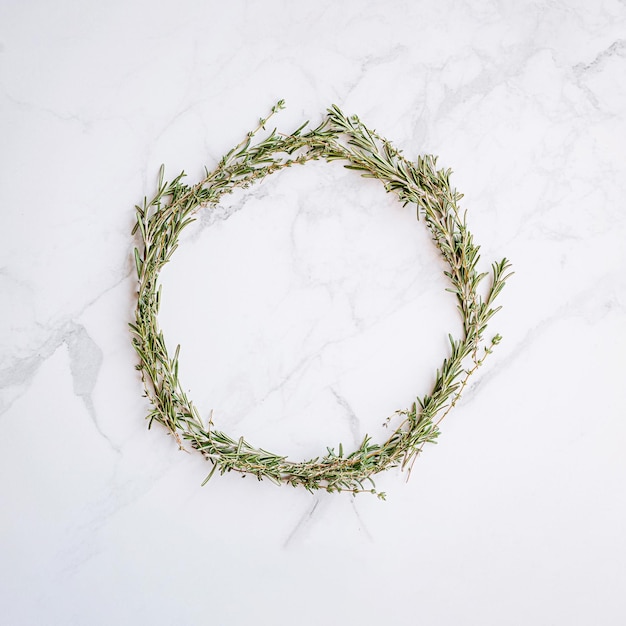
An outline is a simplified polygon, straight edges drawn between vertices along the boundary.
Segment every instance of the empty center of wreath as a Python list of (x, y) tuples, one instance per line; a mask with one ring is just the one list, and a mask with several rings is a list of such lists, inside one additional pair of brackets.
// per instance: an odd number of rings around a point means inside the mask
[(202, 209), (196, 223), (183, 233), (180, 247), (161, 274), (164, 295), (159, 318), (171, 355), (180, 342), (180, 378), (204, 418), (213, 410), (214, 425), (236, 437), (242, 434), (262, 448), (280, 451), (294, 461), (325, 453), (325, 448), (342, 442), (349, 450), (359, 445), (366, 433), (381, 441), (386, 433), (381, 418), (411, 404), (417, 394), (426, 393), (432, 384), (432, 364), (439, 362), (448, 349), (447, 332), (460, 326), (453, 295), (445, 292), (444, 266), (423, 225), (415, 220), (414, 211), (404, 207), (375, 180), (366, 180), (336, 164), (315, 162), (277, 174), (250, 188), (226, 197), (217, 209)]

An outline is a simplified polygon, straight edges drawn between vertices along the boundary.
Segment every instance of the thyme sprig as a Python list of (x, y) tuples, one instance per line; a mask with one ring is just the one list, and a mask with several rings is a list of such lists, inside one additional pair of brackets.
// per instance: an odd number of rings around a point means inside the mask
[[(244, 140), (226, 154), (212, 171), (205, 169), (205, 176), (193, 185), (184, 184), (184, 171), (170, 182), (164, 182), (164, 167), (160, 169), (156, 195), (136, 208), (136, 223), (132, 234), (138, 232), (142, 243), (134, 251), (138, 282), (135, 322), (130, 324), (133, 345), (139, 357), (139, 371), (152, 408), (148, 415), (149, 426), (158, 421), (171, 433), (183, 450), (187, 441), (213, 465), (205, 483), (215, 474), (234, 471), (313, 490), (377, 493), (372, 477), (383, 470), (398, 466), (410, 469), (425, 444), (437, 439), (440, 423), (456, 404), (469, 379), (501, 339), (497, 334), (488, 341), (484, 340), (488, 322), (499, 309), (493, 305), (510, 274), (507, 258), (493, 264), (485, 296), (478, 291), (488, 274), (478, 272), (479, 248), (474, 242), (459, 204), (462, 195), (450, 186), (450, 170), (437, 169), (436, 157), (425, 155), (412, 162), (381, 136), (366, 127), (357, 116), (347, 116), (333, 105), (319, 126), (310, 129), (307, 122), (289, 134), (265, 131), (269, 119), (285, 106), (281, 99)], [(254, 446), (242, 437), (234, 438), (214, 427), (212, 414), (205, 423), (178, 379), (180, 345), (171, 358), (157, 320), (162, 293), (158, 280), (160, 271), (176, 250), (182, 230), (195, 220), (199, 209), (212, 210), (224, 195), (245, 188), (279, 170), (318, 159), (340, 161), (363, 176), (381, 181), (387, 191), (394, 193), (403, 204), (415, 204), (418, 219), (422, 218), (448, 267), (444, 273), (449, 282), (448, 290), (455, 294), (464, 329), (459, 339), (449, 335), (450, 352), (437, 371), (431, 392), (388, 418), (385, 425), (398, 422), (389, 438), (378, 444), (367, 435), (357, 449), (346, 454), (341, 444), (318, 457), (299, 462)]]

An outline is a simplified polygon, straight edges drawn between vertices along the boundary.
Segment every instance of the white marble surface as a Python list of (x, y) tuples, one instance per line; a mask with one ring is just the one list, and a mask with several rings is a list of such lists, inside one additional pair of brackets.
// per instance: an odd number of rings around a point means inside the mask
[[(288, 625), (397, 623), (435, 625), (616, 625), (626, 623), (626, 270), (626, 5), (623, 1), (499, 2), (203, 2), (56, 2), (0, 1), (0, 602), (3, 624)], [(281, 97), (289, 107), (276, 121), (283, 130), (319, 117), (331, 102), (358, 115), (413, 157), (431, 151), (453, 170), (485, 267), (506, 254), (517, 272), (505, 290), (492, 328), (505, 338), (443, 425), (439, 445), (426, 448), (407, 484), (398, 471), (378, 478), (389, 500), (307, 492), (228, 476), (199, 487), (208, 468), (200, 457), (181, 453), (161, 428), (148, 431), (129, 333), (135, 287), (131, 261), (133, 205), (153, 190), (159, 164), (172, 176), (184, 168), (195, 181)], [(335, 165), (313, 164), (277, 176), (225, 202), (217, 217), (205, 214), (189, 233), (163, 276), (165, 300), (161, 320), (169, 343), (182, 343), (181, 373), (193, 399), (227, 431), (299, 457), (379, 431), (382, 419), (426, 391), (446, 348), (446, 333), (460, 328), (437, 255), (411, 209), (402, 210), (379, 186)]]

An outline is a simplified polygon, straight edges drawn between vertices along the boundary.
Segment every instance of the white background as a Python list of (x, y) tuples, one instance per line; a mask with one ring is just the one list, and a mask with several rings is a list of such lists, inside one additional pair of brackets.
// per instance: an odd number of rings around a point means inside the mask
[[(618, 625), (626, 623), (626, 384), (626, 153), (626, 6), (623, 1), (499, 2), (307, 2), (45, 2), (0, 1), (0, 602), (3, 624), (288, 625), (397, 623), (435, 625)], [(146, 429), (146, 411), (127, 327), (134, 307), (133, 205), (154, 192), (158, 167), (164, 162), (170, 179), (183, 168), (195, 182), (282, 97), (289, 107), (275, 122), (286, 133), (308, 118), (317, 125), (331, 102), (360, 117), (412, 157), (434, 152), (453, 175), (482, 255), (481, 268), (507, 255), (516, 273), (503, 292), (491, 329), (505, 337), (443, 425), (438, 445), (426, 448), (410, 477), (393, 470), (376, 481), (388, 498), (311, 493), (228, 475), (199, 487), (209, 467), (199, 456), (180, 452), (162, 428)], [(453, 297), (445, 291), (442, 263), (412, 208), (402, 209), (381, 187), (336, 165), (317, 163), (276, 176), (232, 197), (189, 229), (164, 278), (162, 324), (170, 348), (181, 342), (181, 377), (201, 410), (231, 435), (300, 459), (324, 452), (325, 446), (354, 446), (365, 433), (383, 437), (382, 420), (426, 392), (446, 351), (446, 334), (461, 332)]]

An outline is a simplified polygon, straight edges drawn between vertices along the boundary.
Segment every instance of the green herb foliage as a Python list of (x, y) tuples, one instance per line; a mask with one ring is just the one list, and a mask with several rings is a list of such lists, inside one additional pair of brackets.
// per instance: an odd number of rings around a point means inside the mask
[[(508, 277), (509, 263), (506, 259), (492, 265), (489, 284), (482, 296), (478, 289), (487, 273), (478, 273), (479, 249), (467, 227), (466, 214), (459, 209), (460, 194), (450, 186), (450, 170), (436, 169), (436, 157), (422, 156), (412, 163), (385, 139), (369, 129), (355, 116), (347, 117), (338, 107), (332, 106), (319, 126), (309, 129), (308, 122), (289, 134), (265, 131), (268, 120), (285, 105), (281, 100), (245, 139), (223, 157), (217, 166), (194, 185), (184, 184), (184, 171), (171, 182), (164, 182), (164, 170), (161, 166), (156, 196), (136, 208), (137, 221), (133, 233), (139, 233), (142, 245), (133, 251), (138, 279), (137, 303), (134, 323), (130, 324), (145, 391), (153, 406), (148, 416), (150, 426), (155, 421), (165, 426), (184, 450), (185, 443), (200, 451), (213, 466), (205, 482), (215, 474), (234, 471), (313, 490), (377, 493), (372, 477), (383, 470), (398, 466), (409, 469), (425, 443), (436, 441), (440, 422), (456, 404), (469, 379), (500, 340), (499, 334), (487, 341), (484, 337), (489, 320), (501, 308), (493, 306)], [(177, 247), (181, 231), (194, 221), (198, 209), (215, 207), (223, 195), (252, 184), (279, 170), (316, 159), (344, 162), (346, 168), (359, 171), (362, 176), (377, 179), (404, 204), (415, 204), (418, 219), (422, 218), (449, 269), (444, 273), (456, 298), (464, 329), (460, 338), (449, 337), (450, 351), (437, 372), (431, 391), (385, 421), (395, 429), (383, 443), (375, 443), (367, 435), (356, 450), (345, 454), (342, 446), (327, 449), (326, 454), (303, 462), (290, 461), (284, 456), (257, 448), (241, 437), (234, 438), (216, 429), (210, 416), (205, 422), (183, 389), (178, 377), (180, 345), (171, 358), (157, 320), (162, 292), (157, 278)]]

